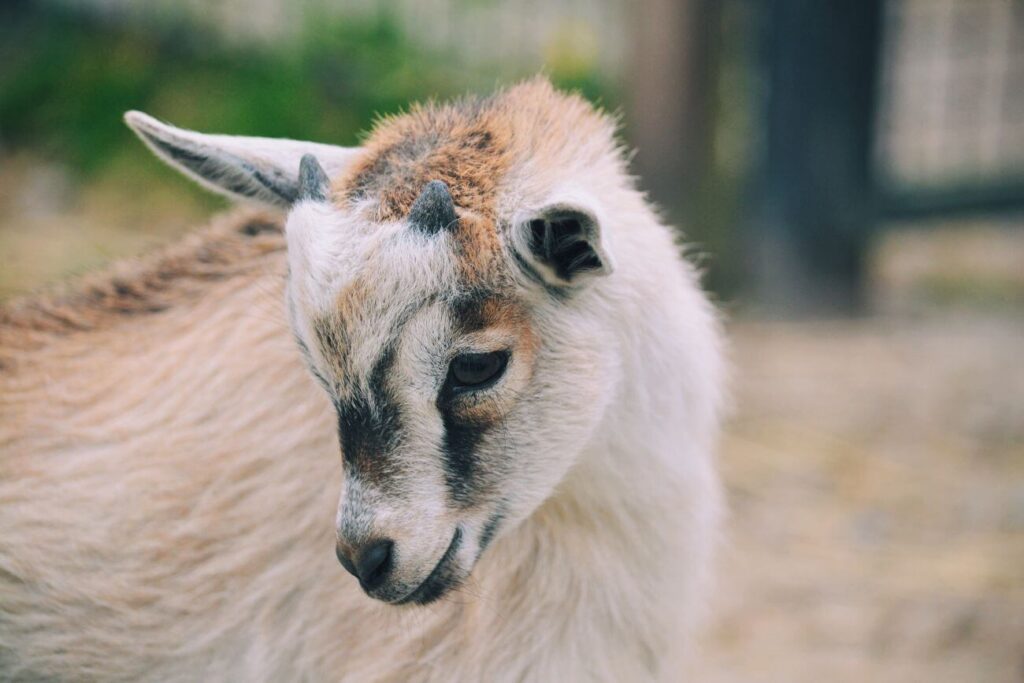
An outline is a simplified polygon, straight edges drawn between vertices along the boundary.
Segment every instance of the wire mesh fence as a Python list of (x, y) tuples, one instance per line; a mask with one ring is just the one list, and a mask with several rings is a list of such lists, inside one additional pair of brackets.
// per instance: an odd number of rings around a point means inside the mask
[(882, 186), (913, 197), (913, 192), (952, 192), (962, 200), (984, 205), (983, 199), (1002, 187), (1001, 195), (1014, 194), (1024, 206), (1024, 175), (1024, 3), (1013, 0), (890, 0), (885, 3), (880, 98), (877, 125), (876, 164)]

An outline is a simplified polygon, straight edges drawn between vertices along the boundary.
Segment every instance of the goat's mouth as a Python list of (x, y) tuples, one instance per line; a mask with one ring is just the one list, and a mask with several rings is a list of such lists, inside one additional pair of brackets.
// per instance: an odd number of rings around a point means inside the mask
[(457, 585), (463, 578), (457, 570), (454, 561), (462, 541), (462, 531), (457, 526), (449, 546), (434, 568), (424, 581), (408, 595), (392, 603), (396, 605), (405, 605), (410, 604), (425, 605), (435, 601)]

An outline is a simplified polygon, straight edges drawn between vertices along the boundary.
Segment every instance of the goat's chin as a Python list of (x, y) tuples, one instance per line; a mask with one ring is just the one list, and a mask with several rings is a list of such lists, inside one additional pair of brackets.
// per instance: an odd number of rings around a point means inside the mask
[(460, 562), (459, 557), (463, 541), (463, 533), (460, 527), (457, 527), (446, 550), (432, 570), (417, 587), (404, 596), (397, 600), (391, 601), (394, 605), (425, 605), (435, 602), (457, 588), (467, 577), (471, 568), (464, 568)]
[(444, 577), (431, 576), (407, 596), (390, 604), (404, 608), (428, 605), (444, 599), (458, 590), (470, 573), (459, 567), (453, 567)]

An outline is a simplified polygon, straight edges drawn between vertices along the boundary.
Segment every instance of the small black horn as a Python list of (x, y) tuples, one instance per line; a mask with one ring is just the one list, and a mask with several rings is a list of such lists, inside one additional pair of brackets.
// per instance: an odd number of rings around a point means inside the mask
[(320, 201), (326, 201), (329, 179), (326, 173), (314, 155), (308, 153), (302, 156), (300, 163), (297, 201), (307, 200)]
[(455, 206), (448, 187), (443, 181), (434, 180), (427, 183), (419, 196), (413, 204), (408, 215), (408, 222), (428, 234), (433, 234), (453, 226), (457, 223), (458, 217), (455, 212)]

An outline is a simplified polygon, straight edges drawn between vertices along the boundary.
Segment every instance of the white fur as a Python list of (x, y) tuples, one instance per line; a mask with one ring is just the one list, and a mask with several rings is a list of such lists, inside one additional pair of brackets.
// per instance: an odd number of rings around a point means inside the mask
[[(438, 485), (424, 485), (424, 495), (402, 510), (369, 489), (336, 497), (344, 489), (331, 407), (302, 367), (277, 301), (285, 259), (269, 256), (264, 272), (214, 283), (198, 303), (61, 340), (26, 355), (17, 372), (0, 383), (0, 678), (73, 680), (606, 681), (679, 680), (677, 656), (686, 648), (706, 594), (720, 511), (720, 492), (713, 459), (724, 382), (717, 318), (671, 237), (613, 163), (570, 170), (581, 189), (572, 194), (598, 215), (615, 274), (589, 283), (566, 307), (537, 299), (534, 322), (543, 340), (537, 363), (551, 378), (550, 404), (534, 407), (541, 426), (519, 425), (511, 436), (532, 461), (507, 492), (513, 514), (476, 565), (467, 583), (448, 599), (422, 608), (397, 608), (368, 599), (333, 558), (335, 514), (341, 526), (346, 500), (358, 494), (395, 534), (405, 533), (428, 569), (457, 520), (437, 501)], [(296, 332), (309, 335), (306, 311), (326, 306), (350, 272), (371, 251), (407, 229), (397, 224), (360, 236), (357, 217), (300, 202), (288, 224)], [(395, 301), (437, 269), (430, 252), (393, 249)], [(510, 214), (551, 202), (551, 178), (528, 172), (505, 199)], [(408, 401), (431, 387), (415, 385), (420, 352), (411, 339), (403, 341), (398, 374), (409, 377)], [(459, 561), (471, 565), (481, 519), (466, 519), (469, 538)], [(427, 338), (439, 314), (427, 311), (414, 339)], [(415, 466), (425, 479), (435, 476), (427, 459)]]

